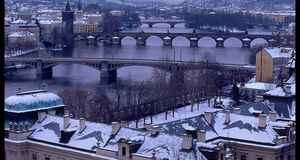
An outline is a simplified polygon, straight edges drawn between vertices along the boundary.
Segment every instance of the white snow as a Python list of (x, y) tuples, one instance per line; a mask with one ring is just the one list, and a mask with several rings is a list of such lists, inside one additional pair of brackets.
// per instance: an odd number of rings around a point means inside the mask
[[(273, 144), (273, 140), (275, 137), (276, 132), (268, 125), (267, 126), (265, 130), (258, 129), (258, 117), (247, 116), (234, 114), (232, 112), (230, 115), (230, 124), (225, 124), (221, 122), (225, 122), (225, 114), (219, 112), (214, 115), (215, 121), (216, 122), (213, 126), (215, 130), (218, 134), (219, 136), (232, 138), (242, 140), (248, 140), (254, 142), (263, 142)], [(231, 127), (227, 128), (225, 128), (229, 126), (231, 126)], [(242, 129), (238, 128), (242, 126)], [(233, 126), (230, 125), (236, 124)]]
[(275, 96), (286, 96), (287, 95), (284, 91), (282, 87), (278, 87), (276, 88), (265, 93), (265, 94)]
[(255, 113), (260, 114), (262, 113), (262, 110), (256, 110), (252, 107), (251, 107), (248, 109), (251, 114)]
[[(166, 123), (184, 119), (197, 116), (205, 113), (203, 112), (205, 111), (209, 111), (213, 112), (222, 109), (217, 109), (210, 107), (208, 107), (208, 102), (207, 100), (199, 103), (199, 110), (197, 110), (197, 104), (194, 104), (193, 111), (192, 113), (191, 109), (191, 105), (186, 106), (176, 109), (174, 113), (174, 118), (172, 115), (172, 111), (168, 111), (167, 120), (165, 118), (165, 113), (161, 113), (153, 116), (152, 119), (152, 124), (154, 125)], [(223, 103), (225, 106), (226, 109), (228, 104), (229, 106), (230, 100), (229, 98), (222, 98)], [(138, 124), (138, 128), (144, 128), (143, 119), (139, 119)], [(136, 128), (136, 123), (135, 121), (131, 121), (130, 123), (129, 121), (129, 127), (132, 128)], [(146, 117), (146, 123), (150, 123), (150, 117)], [(214, 104), (213, 99), (210, 100), (212, 107)]]
[(36, 104), (40, 102), (52, 102), (57, 100), (61, 98), (55, 94), (48, 92), (41, 92), (39, 93), (30, 94), (20, 95), (16, 95), (8, 97), (5, 100), (5, 104), (10, 105), (19, 105), (17, 104), (31, 105)]
[(251, 89), (264, 90), (268, 91), (274, 89), (275, 89), (276, 85), (277, 84), (272, 83), (256, 82), (252, 83), (246, 83), (245, 86), (239, 86), (242, 88), (247, 88)]
[(288, 53), (283, 53), (281, 52), (281, 48), (265, 48), (268, 53), (273, 57), (271, 58), (282, 58), (280, 57), (286, 58), (290, 58), (291, 56), (291, 49), (286, 49), (289, 50)]
[[(86, 125), (86, 127), (83, 132), (79, 135), (79, 130), (76, 130), (76, 131), (71, 138), (69, 142), (70, 143), (64, 144), (66, 145), (88, 150), (89, 150), (93, 149), (91, 148), (96, 145), (98, 141), (95, 136), (97, 136), (101, 137), (103, 141), (100, 141), (100, 145), (101, 147), (106, 143), (110, 136), (111, 132), (111, 126), (106, 124), (89, 122), (87, 120)], [(50, 142), (52, 142), (60, 144), (59, 141), (59, 135), (56, 135), (52, 130), (44, 128), (43, 126), (48, 124), (52, 122), (55, 122), (59, 124), (59, 131), (63, 129), (63, 117), (62, 117), (47, 115), (46, 117), (41, 124), (37, 125), (35, 125), (36, 129), (31, 136), (32, 138)], [(73, 130), (79, 127), (79, 120), (71, 119), (70, 120), (70, 124), (67, 130)], [(88, 137), (84, 137), (89, 135), (90, 134), (95, 134), (95, 135)]]

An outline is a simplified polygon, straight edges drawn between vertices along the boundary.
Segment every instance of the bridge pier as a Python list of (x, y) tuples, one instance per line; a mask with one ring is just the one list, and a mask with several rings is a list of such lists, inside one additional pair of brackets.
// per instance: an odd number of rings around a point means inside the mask
[(146, 40), (141, 37), (138, 37), (136, 41), (136, 45), (145, 46), (146, 44)]
[(193, 47), (198, 47), (198, 39), (196, 37), (192, 37), (191, 39), (190, 37), (190, 46)]
[(36, 79), (38, 80), (47, 79), (51, 79), (53, 75), (53, 71), (52, 67), (47, 68), (41, 69), (42, 68), (37, 68), (36, 73)]
[(216, 39), (216, 47), (221, 47), (219, 48), (224, 47), (224, 39), (220, 37)]
[(106, 63), (108, 62), (104, 63), (101, 65), (100, 78), (100, 84), (108, 84), (116, 82), (117, 78), (117, 70), (115, 69), (109, 69), (108, 63)]
[(163, 38), (163, 45), (166, 46), (172, 46), (172, 39), (171, 38), (167, 36), (168, 37)]
[(104, 84), (102, 85), (113, 83), (117, 81), (117, 70), (111, 70), (105, 69), (101, 69), (100, 76), (100, 84)]
[(249, 38), (246, 38), (242, 39), (242, 47), (245, 48), (250, 48), (250, 46), (251, 40)]
[(120, 37), (115, 36), (113, 37), (112, 38), (112, 45), (121, 45), (121, 41)]

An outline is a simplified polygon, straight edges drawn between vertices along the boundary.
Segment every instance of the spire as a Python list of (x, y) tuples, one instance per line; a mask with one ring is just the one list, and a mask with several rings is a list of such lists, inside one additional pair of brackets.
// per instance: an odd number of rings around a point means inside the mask
[(77, 5), (77, 9), (80, 10), (82, 10), (82, 5), (81, 0), (79, 0)]
[(65, 10), (68, 11), (72, 10), (70, 8), (70, 6), (69, 1), (67, 1), (66, 8)]

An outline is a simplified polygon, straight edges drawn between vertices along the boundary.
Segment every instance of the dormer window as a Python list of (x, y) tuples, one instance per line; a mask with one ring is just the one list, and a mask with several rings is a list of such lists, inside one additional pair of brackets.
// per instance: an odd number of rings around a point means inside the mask
[(126, 156), (126, 147), (122, 147), (122, 156)]

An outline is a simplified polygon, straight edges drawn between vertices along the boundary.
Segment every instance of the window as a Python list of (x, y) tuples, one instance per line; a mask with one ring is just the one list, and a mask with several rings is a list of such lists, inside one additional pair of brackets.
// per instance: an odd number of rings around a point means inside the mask
[(241, 159), (240, 157), (241, 160), (246, 160), (246, 158), (247, 160), (246, 155), (241, 155)]
[(122, 156), (125, 156), (126, 154), (126, 148), (124, 147), (122, 147)]
[(37, 160), (37, 155), (36, 154), (32, 154), (32, 160)]

